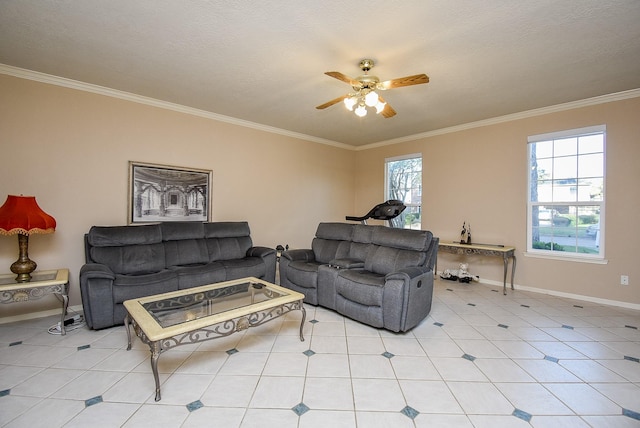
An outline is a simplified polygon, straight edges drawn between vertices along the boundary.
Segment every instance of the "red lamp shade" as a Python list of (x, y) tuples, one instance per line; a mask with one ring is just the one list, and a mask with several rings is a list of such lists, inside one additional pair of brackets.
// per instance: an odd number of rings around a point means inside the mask
[(32, 234), (46, 234), (55, 232), (56, 223), (55, 219), (43, 211), (38, 205), (34, 196), (21, 196), (9, 195), (7, 199), (0, 209), (0, 235), (18, 235), (19, 251), (19, 259), (11, 265), (11, 271), (17, 274), (16, 282), (27, 282), (31, 280), (31, 273), (36, 269), (37, 264), (28, 258), (28, 237)]
[(24, 235), (53, 233), (55, 231), (56, 221), (53, 217), (44, 212), (38, 205), (34, 196), (23, 196), (9, 195), (4, 204), (0, 209), (0, 235), (12, 235), (19, 234)]

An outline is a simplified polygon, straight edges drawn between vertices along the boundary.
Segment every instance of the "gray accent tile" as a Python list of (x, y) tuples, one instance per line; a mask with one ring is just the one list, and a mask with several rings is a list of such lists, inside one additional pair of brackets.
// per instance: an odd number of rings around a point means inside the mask
[(411, 419), (414, 419), (421, 413), (409, 406), (407, 406), (401, 410), (402, 411), (400, 412)]
[(573, 330), (574, 328), (574, 327), (567, 325), (562, 325), (562, 328)]
[(558, 363), (559, 359), (555, 357), (545, 355), (544, 359), (555, 363)]
[(466, 305), (475, 307), (476, 305), (477, 304), (469, 303)]
[(310, 357), (316, 354), (315, 352), (310, 349), (305, 351), (302, 353), (308, 357)]
[(236, 348), (232, 348), (234, 349), (230, 349), (225, 352), (229, 355), (232, 355), (239, 352)]
[(465, 353), (465, 354), (462, 355), (462, 358), (466, 359), (470, 361), (473, 361), (477, 358), (473, 356)]
[(309, 321), (310, 323), (314, 324), (319, 323), (319, 321), (315, 319), (313, 319)]
[(10, 391), (12, 390), (9, 389), (4, 390), (0, 391), (0, 397), (2, 397), (10, 395)]
[(445, 324), (438, 322), (434, 322), (433, 325), (441, 327)]
[(89, 399), (85, 400), (85, 407), (89, 407), (93, 405), (98, 404), (103, 402), (103, 400), (102, 396), (97, 396)]
[(637, 363), (640, 362), (640, 359), (634, 357), (628, 356), (624, 356), (624, 359), (627, 360), (632, 361)]
[(187, 404), (186, 406), (189, 412), (192, 412), (203, 407), (204, 406), (202, 402), (199, 400), (197, 400)]
[(17, 342), (13, 342), (9, 344), (10, 348), (12, 346), (16, 346), (21, 344), (24, 342), (20, 341), (15, 341)]
[(506, 329), (510, 327), (507, 325), (502, 324), (498, 324), (498, 327), (504, 328)]
[(531, 307), (529, 305), (521, 304), (520, 306), (522, 307), (529, 308)]
[(301, 416), (310, 410), (310, 408), (303, 403), (302, 402), (298, 404), (291, 409), (296, 415)]
[(512, 415), (526, 422), (530, 422), (532, 418), (532, 415), (522, 410), (515, 408), (512, 414)]
[(634, 329), (637, 330), (638, 328), (639, 327), (629, 325), (625, 325), (626, 328)]
[(394, 357), (395, 355), (389, 352), (385, 351), (385, 352), (381, 354), (382, 356), (387, 358), (390, 359)]
[(583, 308), (583, 306), (579, 305), (573, 305), (573, 307), (578, 308)]
[(91, 348), (90, 347), (89, 343), (88, 345), (79, 346), (77, 349), (79, 351), (87, 349)]
[(623, 408), (622, 410), (622, 414), (625, 416), (629, 417), (636, 420), (640, 420), (640, 413), (636, 412), (635, 411)]

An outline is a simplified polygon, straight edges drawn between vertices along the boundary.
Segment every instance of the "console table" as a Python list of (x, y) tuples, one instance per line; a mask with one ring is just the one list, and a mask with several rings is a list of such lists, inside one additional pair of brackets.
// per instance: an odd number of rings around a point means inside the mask
[(439, 246), (439, 251), (443, 251), (449, 253), (461, 255), (476, 255), (501, 257), (503, 260), (504, 271), (503, 284), (503, 294), (506, 294), (506, 284), (509, 261), (511, 259), (512, 261), (511, 276), (511, 289), (514, 290), (514, 277), (516, 265), (515, 247), (479, 244), (464, 244), (453, 242), (448, 243), (440, 241)]
[(19, 283), (15, 281), (15, 274), (8, 274), (0, 275), (0, 302), (5, 304), (39, 299), (45, 295), (50, 294), (59, 294), (62, 298), (62, 313), (60, 323), (60, 328), (62, 336), (66, 334), (64, 319), (67, 312), (68, 305), (69, 279), (69, 269), (56, 269), (58, 270), (40, 271), (33, 272), (31, 281)]

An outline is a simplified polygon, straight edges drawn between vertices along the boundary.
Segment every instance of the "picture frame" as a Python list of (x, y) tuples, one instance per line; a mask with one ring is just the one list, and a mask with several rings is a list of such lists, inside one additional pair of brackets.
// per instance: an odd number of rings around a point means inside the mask
[(200, 222), (211, 221), (212, 204), (211, 200), (212, 174), (211, 170), (129, 161), (128, 218), (128, 224), (187, 221)]

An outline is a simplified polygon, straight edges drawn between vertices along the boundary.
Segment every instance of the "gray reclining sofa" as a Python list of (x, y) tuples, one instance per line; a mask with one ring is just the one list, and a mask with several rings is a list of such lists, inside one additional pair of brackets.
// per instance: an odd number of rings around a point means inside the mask
[(133, 226), (93, 226), (85, 237), (85, 253), (86, 263), (80, 270), (80, 288), (85, 318), (89, 328), (100, 329), (124, 323), (125, 310), (123, 304), (124, 300), (251, 276), (275, 282), (276, 256), (275, 249), (253, 246), (248, 222), (167, 222), (158, 224)]
[(307, 303), (332, 309), (343, 315), (371, 326), (396, 332), (407, 331), (415, 326), (429, 314), (432, 302), (434, 269), (436, 261), (439, 240), (428, 231), (400, 229), (359, 224), (333, 223), (320, 223), (310, 249), (294, 249), (283, 252), (280, 258), (279, 271), (281, 285), (304, 294)]

